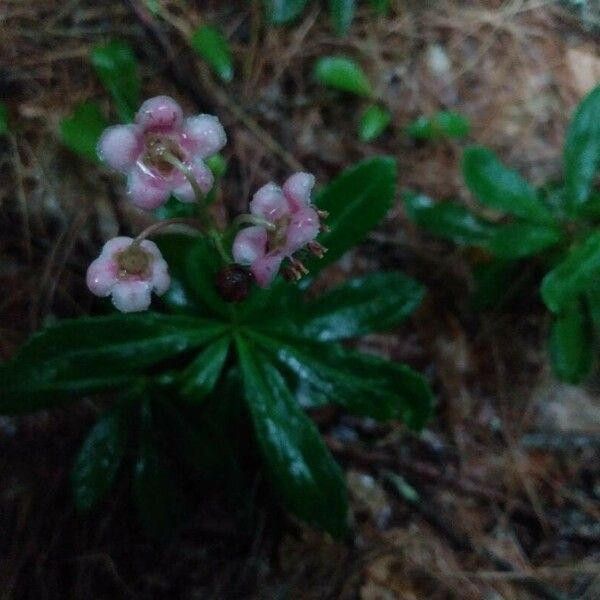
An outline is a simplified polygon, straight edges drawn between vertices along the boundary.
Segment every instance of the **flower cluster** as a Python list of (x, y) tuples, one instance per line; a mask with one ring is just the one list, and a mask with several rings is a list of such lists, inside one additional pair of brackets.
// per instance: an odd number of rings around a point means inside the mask
[[(183, 202), (203, 202), (203, 197), (214, 185), (213, 175), (203, 160), (218, 152), (226, 144), (226, 134), (219, 120), (211, 115), (202, 114), (185, 118), (179, 105), (170, 97), (158, 96), (143, 103), (132, 124), (109, 127), (102, 135), (98, 144), (98, 155), (106, 164), (127, 176), (127, 195), (135, 206), (149, 211), (165, 203), (171, 195)], [(241, 301), (246, 296), (249, 282), (254, 281), (261, 287), (268, 287), (281, 268), (286, 279), (297, 280), (308, 271), (295, 255), (304, 248), (321, 257), (326, 250), (315, 239), (324, 228), (321, 221), (328, 215), (311, 204), (311, 193), (314, 186), (314, 177), (307, 173), (295, 173), (280, 187), (270, 182), (256, 192), (250, 204), (250, 213), (237, 218), (233, 224), (250, 224), (236, 234), (232, 250), (234, 265), (222, 246), (223, 233), (211, 224), (196, 224), (216, 242), (223, 257), (224, 266), (215, 286), (226, 300)], [(149, 233), (179, 221), (173, 218), (151, 226), (136, 238), (116, 237), (105, 244), (100, 255), (88, 268), (87, 284), (92, 293), (102, 297), (111, 296), (114, 306), (123, 313), (146, 310), (150, 304), (152, 291), (159, 295), (166, 292), (170, 284), (168, 268), (157, 246), (145, 238)]]
[(315, 240), (321, 229), (320, 219), (326, 216), (324, 212), (316, 210), (310, 203), (311, 195), (314, 184), (314, 176), (307, 173), (296, 173), (289, 178), (282, 187), (270, 182), (258, 190), (250, 203), (250, 212), (252, 216), (258, 217), (257, 224), (244, 229), (237, 234), (233, 246), (233, 255), (236, 262), (242, 265), (248, 265), (259, 286), (268, 287), (279, 270), (284, 259), (288, 259), (289, 264), (285, 272), (288, 278), (297, 279), (307, 272), (304, 265), (297, 259), (293, 255), (305, 246), (316, 255), (322, 255), (325, 249)]

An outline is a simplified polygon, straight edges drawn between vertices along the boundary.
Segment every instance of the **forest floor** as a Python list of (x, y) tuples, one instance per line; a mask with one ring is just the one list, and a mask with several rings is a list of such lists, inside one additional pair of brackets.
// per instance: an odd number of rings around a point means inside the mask
[[(537, 269), (526, 270), (498, 308), (474, 313), (469, 300), (475, 255), (422, 233), (409, 223), (399, 201), (382, 226), (361, 246), (328, 271), (328, 282), (379, 269), (400, 268), (427, 286), (429, 294), (417, 314), (396, 331), (363, 339), (362, 346), (408, 363), (428, 374), (438, 398), (434, 419), (419, 437), (399, 424), (381, 425), (331, 412), (315, 414), (324, 435), (347, 474), (354, 517), (352, 541), (343, 544), (299, 525), (273, 533), (266, 513), (252, 534), (239, 532), (214, 498), (207, 498), (188, 527), (167, 544), (151, 543), (140, 530), (127, 502), (127, 486), (121, 484), (101, 512), (88, 517), (76, 515), (69, 493), (69, 471), (76, 449), (98, 412), (92, 400), (0, 424), (0, 598), (253, 598), (401, 600), (600, 599), (600, 378), (578, 388), (558, 383), (549, 372), (544, 348), (548, 325), (537, 291)], [(459, 159), (465, 143), (484, 143), (536, 184), (561, 175), (561, 145), (569, 115), (585, 93), (600, 81), (599, 16), (593, 14), (593, 1), (578, 3), (578, 11), (547, 0), (394, 2), (389, 18), (374, 17), (364, 2), (348, 38), (334, 36), (324, 6), (315, 1), (294, 26), (267, 29), (259, 2), (159, 0), (162, 18), (140, 19), (143, 1), (3, 0), (0, 7), (0, 96), (9, 106), (12, 128), (0, 147), (0, 359), (8, 359), (31, 332), (54, 319), (88, 313), (93, 303), (82, 282), (86, 268), (105, 238), (137, 230), (144, 219), (120, 200), (121, 182), (72, 155), (59, 141), (58, 124), (80, 100), (97, 99), (108, 112), (109, 101), (89, 65), (89, 50), (100, 41), (115, 36), (130, 41), (142, 64), (144, 97), (167, 92), (189, 109), (218, 114), (228, 133), (228, 171), (222, 193), (224, 211), (239, 212), (259, 186), (302, 166), (323, 183), (359, 159), (378, 154), (391, 154), (399, 163), (399, 189), (410, 186), (437, 198), (473, 202), (460, 180)], [(361, 62), (393, 116), (392, 129), (372, 144), (359, 143), (355, 132), (361, 101), (324, 90), (310, 76), (315, 59), (327, 53), (347, 53)], [(215, 80), (185, 42), (202, 22), (218, 24), (232, 41), (236, 66), (234, 82), (225, 86)], [(402, 131), (413, 118), (442, 108), (457, 110), (468, 116), (473, 127), (468, 141), (415, 144)]]

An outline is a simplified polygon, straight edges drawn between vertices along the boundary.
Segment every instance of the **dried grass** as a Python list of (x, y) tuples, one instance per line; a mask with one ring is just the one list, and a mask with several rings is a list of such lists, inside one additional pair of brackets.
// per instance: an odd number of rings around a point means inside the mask
[[(71, 155), (58, 141), (58, 122), (80, 101), (96, 97), (108, 111), (109, 103), (86, 60), (92, 44), (111, 36), (125, 37), (136, 47), (143, 69), (145, 93), (169, 92), (189, 107), (218, 112), (228, 131), (230, 168), (223, 195), (227, 210), (241, 210), (254, 189), (302, 164), (324, 181), (355, 160), (381, 152), (396, 156), (400, 165), (400, 186), (412, 186), (439, 198), (454, 197), (472, 205), (458, 172), (462, 143), (414, 144), (401, 133), (411, 118), (443, 108), (461, 110), (473, 121), (472, 139), (489, 146), (536, 183), (560, 175), (560, 148), (568, 116), (594, 76), (580, 74), (598, 59), (597, 45), (575, 16), (552, 2), (443, 0), (435, 3), (394, 2), (392, 19), (374, 19), (364, 5), (348, 39), (333, 37), (323, 9), (315, 2), (296, 26), (266, 31), (258, 3), (160, 1), (165, 19), (158, 25), (170, 52), (158, 46), (125, 2), (5, 0), (0, 8), (0, 93), (11, 109), (12, 134), (0, 142), (0, 301), (0, 356), (7, 359), (30, 333), (50, 319), (88, 313), (92, 301), (81, 285), (86, 266), (105, 237), (138, 229), (143, 218), (122, 202), (122, 182)], [(546, 378), (542, 351), (545, 325), (534, 292), (500, 312), (474, 316), (465, 297), (469, 284), (468, 257), (413, 229), (398, 206), (367, 244), (331, 272), (331, 280), (378, 268), (403, 268), (430, 286), (430, 295), (416, 319), (398, 331), (366, 340), (365, 345), (426, 370), (433, 377), (441, 402), (430, 431), (418, 441), (396, 425), (373, 430), (368, 424), (325, 415), (322, 425), (330, 443), (346, 467), (369, 472), (388, 497), (392, 518), (382, 531), (371, 514), (358, 511), (355, 542), (345, 547), (305, 530), (278, 543), (270, 531), (239, 538), (226, 517), (209, 500), (181, 538), (164, 548), (148, 543), (133, 523), (121, 488), (101, 514), (86, 520), (73, 515), (66, 480), (73, 450), (96, 410), (92, 404), (0, 424), (2, 598), (127, 597), (158, 598), (428, 598), (598, 598), (600, 542), (598, 530), (600, 473), (597, 446), (527, 449), (520, 444), (525, 433), (539, 431), (545, 396), (535, 393), (533, 382)], [(369, 146), (357, 141), (355, 126), (362, 103), (319, 88), (310, 77), (313, 60), (327, 52), (347, 53), (361, 61), (393, 115), (393, 131)], [(191, 28), (201, 22), (218, 22), (232, 38), (238, 75), (230, 88), (217, 84), (190, 52), (185, 40)], [(386, 484), (383, 473), (390, 469), (402, 474), (422, 497), (417, 508)], [(352, 441), (339, 442), (340, 426), (353, 433)], [(175, 64), (184, 77), (174, 82)]]

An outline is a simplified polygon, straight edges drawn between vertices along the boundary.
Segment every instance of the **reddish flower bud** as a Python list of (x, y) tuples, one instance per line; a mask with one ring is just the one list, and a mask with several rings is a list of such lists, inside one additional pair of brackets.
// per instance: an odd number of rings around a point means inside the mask
[(217, 290), (222, 298), (228, 302), (241, 302), (247, 297), (251, 289), (254, 277), (250, 270), (238, 264), (231, 264), (219, 270), (216, 276), (215, 283)]

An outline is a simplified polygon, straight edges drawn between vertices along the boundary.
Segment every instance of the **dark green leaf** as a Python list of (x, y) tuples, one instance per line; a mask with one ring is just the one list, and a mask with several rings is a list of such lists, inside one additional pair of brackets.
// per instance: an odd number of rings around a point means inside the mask
[(381, 222), (393, 204), (394, 200), (396, 176), (396, 161), (389, 157), (379, 157), (363, 161), (346, 170), (325, 188), (316, 198), (316, 204), (320, 208), (331, 213), (326, 222), (332, 230), (318, 237), (321, 243), (329, 249), (323, 259), (309, 261), (310, 272), (315, 272), (338, 259), (347, 251), (363, 240), (372, 229)]
[(391, 116), (388, 110), (376, 105), (370, 105), (363, 113), (359, 125), (359, 136), (362, 142), (369, 142), (381, 135), (391, 122)]
[(436, 203), (425, 195), (408, 191), (403, 194), (404, 204), (409, 218), (430, 233), (461, 244), (470, 245), (484, 245), (496, 231), (496, 226), (477, 217), (464, 207), (452, 202), (444, 202)]
[(212, 243), (206, 239), (195, 235), (171, 234), (158, 237), (156, 241), (165, 259), (168, 263), (172, 279), (171, 288), (162, 298), (174, 312), (183, 312), (198, 313), (222, 320), (228, 320), (235, 309), (224, 301), (218, 294), (215, 285), (215, 280), (218, 270), (223, 266), (223, 262)]
[(379, 15), (383, 16), (387, 15), (390, 9), (391, 4), (391, 0), (368, 0), (373, 10)]
[[(206, 481), (223, 482), (238, 489), (229, 489), (239, 495), (247, 492), (247, 485), (242, 492), (241, 486), (243, 478), (236, 455), (237, 445), (240, 441), (238, 432), (230, 424), (235, 418), (242, 419), (246, 416), (243, 412), (240, 417), (239, 405), (226, 408), (227, 417), (215, 419), (213, 406), (210, 406), (200, 414), (196, 411), (182, 410), (171, 402), (165, 402), (161, 406), (166, 422), (162, 427), (169, 432), (169, 444), (178, 449), (183, 459), (196, 471), (196, 475), (202, 482)], [(224, 403), (227, 404), (228, 398), (215, 394), (204, 405), (211, 402), (221, 409)], [(239, 395), (239, 385), (235, 392)], [(248, 443), (244, 438), (241, 443)]]
[(564, 150), (565, 180), (568, 201), (571, 208), (576, 208), (585, 203), (588, 199), (600, 168), (600, 86), (596, 86), (583, 100), (578, 107), (572, 119), (567, 132)]
[(398, 272), (378, 273), (351, 280), (318, 297), (310, 302), (300, 311), (299, 324), (303, 336), (313, 340), (330, 341), (361, 336), (371, 332), (385, 330), (397, 325), (414, 311), (419, 305), (424, 295), (424, 288), (414, 280)]
[(585, 293), (585, 298), (587, 307), (591, 322), (596, 331), (597, 335), (600, 335), (600, 279), (596, 279), (588, 288)]
[(131, 122), (140, 103), (140, 89), (141, 85), (137, 60), (131, 46), (122, 40), (114, 40), (107, 43), (101, 44), (94, 47), (91, 54), (91, 61), (100, 79), (107, 90), (112, 96), (115, 102), (119, 116), (123, 122)]
[(571, 383), (580, 383), (590, 371), (593, 359), (592, 338), (586, 318), (580, 303), (576, 301), (557, 316), (552, 326), (550, 337), (550, 353), (553, 370), (561, 380)]
[(489, 240), (487, 246), (491, 253), (500, 258), (516, 259), (536, 254), (564, 240), (562, 232), (556, 227), (521, 222), (499, 226)]
[(191, 41), (192, 46), (196, 51), (212, 68), (223, 81), (230, 82), (233, 78), (233, 60), (229, 43), (219, 29), (206, 25), (198, 28), (193, 35)]
[(175, 355), (202, 345), (224, 331), (223, 325), (201, 319), (178, 316), (166, 316), (152, 313), (133, 315), (112, 315), (104, 317), (88, 317), (60, 322), (32, 336), (10, 364), (10, 368), (0, 371), (0, 388), (3, 392), (0, 402), (0, 414), (18, 414), (36, 410), (89, 393), (136, 383), (145, 369)]
[(140, 520), (147, 532), (158, 538), (162, 538), (168, 535), (185, 520), (186, 513), (182, 496), (171, 476), (168, 468), (159, 448), (159, 440), (153, 422), (152, 412), (149, 402), (145, 402), (142, 406), (138, 453), (134, 471), (133, 496)]
[[(171, 277), (171, 284), (168, 291), (161, 297), (161, 301), (165, 303), (170, 311), (179, 314), (202, 314), (202, 309), (195, 299), (189, 285), (187, 267), (187, 256), (196, 243), (196, 237), (184, 234), (164, 234), (156, 237), (154, 241), (158, 246), (164, 258), (168, 264)], [(187, 207), (191, 206), (191, 204), (179, 202), (173, 199), (176, 204)]]
[(467, 136), (470, 131), (470, 124), (468, 119), (459, 113), (450, 111), (441, 111), (430, 117), (424, 116), (420, 116), (407, 127), (407, 134), (411, 137), (422, 140), (433, 140), (443, 138), (462, 138)]
[(123, 457), (128, 433), (127, 418), (123, 405), (118, 405), (103, 415), (89, 433), (84, 442), (76, 460), (71, 476), (71, 480), (76, 508), (81, 511), (88, 511), (104, 498), (112, 485)]
[(209, 167), (216, 181), (221, 178), (222, 178), (225, 173), (227, 169), (227, 162), (221, 153), (217, 153), (213, 155), (204, 159), (205, 164)]
[(5, 135), (8, 131), (8, 107), (4, 102), (0, 101), (0, 135)]
[(302, 13), (308, 2), (308, 0), (264, 0), (264, 4), (266, 17), (269, 22), (276, 25), (286, 24), (296, 19)]
[(361, 67), (353, 60), (349, 58), (340, 56), (328, 56), (320, 58), (316, 63), (314, 70), (314, 76), (321, 84), (334, 89), (354, 94), (360, 96), (368, 97), (372, 95), (372, 89), (368, 79)]
[(213, 244), (205, 238), (195, 238), (195, 242), (186, 257), (186, 265), (187, 281), (191, 291), (199, 305), (204, 306), (206, 310), (215, 315), (229, 319), (236, 309), (233, 305), (224, 301), (217, 291), (216, 284), (216, 278), (219, 270), (225, 266), (222, 259)]
[(353, 20), (355, 11), (355, 0), (329, 0), (329, 10), (334, 29), (338, 35), (347, 35)]
[(316, 342), (283, 334), (271, 333), (265, 335), (252, 330), (250, 335), (269, 353), (318, 394), (317, 404), (322, 404), (321, 394), (353, 413), (380, 420), (401, 419), (411, 428), (418, 430), (423, 427), (431, 415), (433, 396), (425, 379), (406, 365), (396, 363), (374, 356), (348, 350), (335, 344)]
[(550, 310), (557, 313), (575, 301), (578, 295), (592, 284), (593, 280), (600, 275), (600, 232), (594, 232), (571, 249), (565, 259), (544, 277), (541, 288), (543, 300)]
[(203, 400), (214, 388), (220, 375), (226, 359), (230, 342), (230, 337), (223, 337), (209, 344), (202, 352), (197, 359), (192, 362), (182, 375), (182, 384), (181, 391), (183, 396), (190, 402), (197, 403)]
[(476, 266), (473, 273), (475, 286), (471, 299), (473, 307), (478, 310), (489, 308), (499, 303), (508, 296), (511, 291), (511, 284), (515, 279), (519, 265), (514, 261), (495, 259), (488, 263), (483, 264)]
[(60, 124), (60, 132), (63, 143), (74, 152), (86, 158), (95, 161), (99, 161), (96, 150), (98, 141), (103, 131), (108, 127), (108, 123), (97, 104), (92, 102), (86, 102), (78, 106), (71, 117), (63, 119)]
[(463, 158), (463, 175), (466, 183), (471, 191), (479, 200), (483, 204), (490, 207), (524, 219), (545, 223), (553, 221), (551, 214), (539, 199), (535, 190), (516, 172), (508, 169), (501, 163), (493, 152), (486, 148), (480, 147), (472, 147), (465, 150)]
[(588, 219), (593, 219), (595, 220), (600, 219), (600, 192), (592, 192), (589, 197), (587, 201), (578, 208), (577, 212), (579, 217), (582, 217)]
[(198, 207), (196, 203), (185, 203), (178, 200), (173, 196), (170, 196), (166, 203), (154, 210), (154, 214), (157, 220), (164, 220), (176, 218), (194, 218), (198, 216)]
[(337, 537), (342, 537), (347, 529), (348, 503), (343, 473), (332, 457), (322, 440), (316, 427), (300, 408), (277, 370), (260, 353), (241, 338), (237, 338), (237, 344), (247, 403), (251, 414), (258, 443), (272, 485), (281, 497), (287, 509), (303, 520), (317, 525)]
[(253, 325), (261, 322), (272, 323), (276, 321), (285, 321), (298, 307), (302, 303), (303, 295), (299, 286), (278, 277), (267, 290), (254, 286), (246, 300), (235, 307), (240, 323), (247, 323)]

